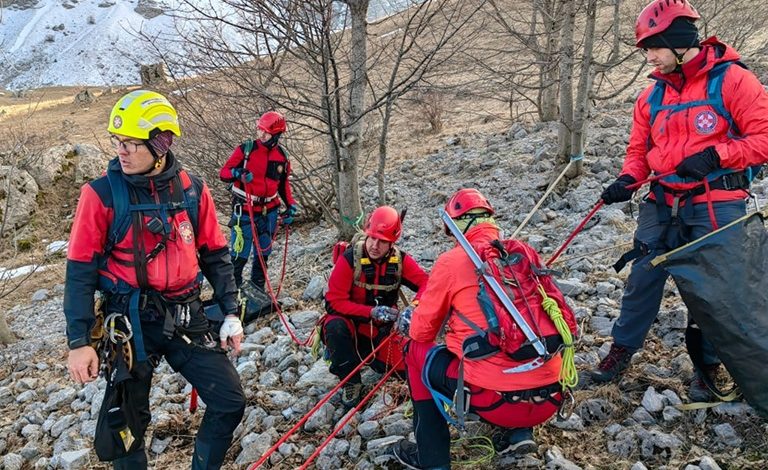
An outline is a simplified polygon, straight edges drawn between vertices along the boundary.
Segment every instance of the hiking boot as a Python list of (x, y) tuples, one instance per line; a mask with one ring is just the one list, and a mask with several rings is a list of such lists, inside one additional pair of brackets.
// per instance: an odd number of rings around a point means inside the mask
[(492, 437), (493, 446), (497, 454), (501, 455), (510, 453), (516, 455), (523, 455), (536, 452), (538, 450), (538, 446), (534, 440), (532, 428), (512, 428), (496, 434)]
[[(706, 384), (699, 371), (697, 371), (689, 386), (687, 394), (690, 401), (693, 402), (711, 402), (716, 400), (716, 397)], [(705, 366), (705, 372), (712, 383), (716, 383), (716, 381), (720, 366), (719, 364)]]
[(363, 385), (360, 383), (348, 383), (343, 386), (341, 400), (344, 407), (348, 410), (357, 406), (360, 402), (362, 398), (363, 394)]
[(589, 372), (594, 382), (601, 383), (609, 382), (621, 374), (629, 365), (631, 358), (635, 351), (631, 349), (614, 343), (611, 347), (609, 352), (596, 368)]
[(405, 468), (415, 470), (450, 470), (450, 464), (446, 465), (427, 467), (421, 466), (419, 462), (417, 445), (411, 442), (406, 439), (402, 439), (396, 443), (393, 449), (393, 453), (395, 457)]

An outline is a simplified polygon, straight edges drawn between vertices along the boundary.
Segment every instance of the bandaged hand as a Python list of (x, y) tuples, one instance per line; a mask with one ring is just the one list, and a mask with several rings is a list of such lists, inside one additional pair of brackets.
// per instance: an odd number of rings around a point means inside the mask
[(220, 329), (219, 335), (222, 349), (226, 349), (228, 344), (232, 347), (236, 355), (239, 354), (241, 347), (240, 345), (243, 337), (243, 328), (240, 319), (235, 315), (227, 315)]

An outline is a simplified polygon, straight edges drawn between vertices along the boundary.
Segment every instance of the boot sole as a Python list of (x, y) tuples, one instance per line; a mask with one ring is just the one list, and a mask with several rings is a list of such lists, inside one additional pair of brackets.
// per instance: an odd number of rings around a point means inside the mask
[(514, 444), (509, 446), (502, 450), (497, 452), (498, 455), (505, 455), (509, 454), (518, 455), (523, 455), (527, 454), (534, 453), (538, 450), (538, 445), (533, 441), (527, 439)]

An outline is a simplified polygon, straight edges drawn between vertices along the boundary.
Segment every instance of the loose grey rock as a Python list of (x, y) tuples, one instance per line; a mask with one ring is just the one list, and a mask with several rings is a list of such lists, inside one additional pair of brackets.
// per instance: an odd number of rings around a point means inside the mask
[(40, 289), (36, 291), (35, 291), (32, 296), (31, 298), (32, 302), (41, 302), (47, 300), (49, 292), (48, 289)]
[(3, 457), (3, 465), (5, 470), (21, 470), (23, 463), (23, 459), (21, 455), (13, 453), (9, 453)]
[(365, 421), (358, 426), (357, 429), (358, 432), (363, 439), (369, 440), (376, 435), (379, 428), (379, 421)]
[(698, 467), (702, 470), (721, 470), (721, 468), (714, 459), (708, 456), (703, 456), (698, 463)]
[(654, 387), (648, 387), (645, 392), (641, 402), (641, 405), (649, 412), (653, 413), (658, 412), (663, 410), (665, 401), (665, 397), (661, 394), (657, 393)]
[(302, 294), (301, 298), (308, 301), (313, 300), (317, 300), (321, 299), (323, 295), (323, 291), (326, 285), (326, 281), (324, 277), (316, 275), (312, 277), (310, 281)]
[(715, 426), (714, 431), (720, 441), (726, 445), (732, 447), (738, 447), (742, 445), (743, 439), (739, 437), (736, 431), (731, 424), (727, 423), (723, 423)]
[(82, 449), (80, 450), (64, 452), (59, 457), (59, 463), (64, 470), (79, 470), (88, 468), (89, 464), (89, 457), (90, 449)]

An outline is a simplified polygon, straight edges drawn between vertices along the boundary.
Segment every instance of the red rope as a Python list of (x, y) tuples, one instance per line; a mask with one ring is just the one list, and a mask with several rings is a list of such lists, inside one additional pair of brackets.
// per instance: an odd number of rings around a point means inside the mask
[[(268, 275), (266, 263), (264, 261), (257, 231), (254, 221), (253, 208), (253, 204), (249, 193), (246, 188), (246, 206), (248, 210), (251, 230), (253, 242), (260, 265), (263, 272), (268, 293), (280, 320), (293, 342), (300, 346), (307, 346), (313, 339), (314, 327), (312, 333), (304, 340), (300, 340), (290, 326), (288, 321), (285, 315), (282, 311), (277, 300)], [(283, 264), (280, 284), (278, 287), (278, 294), (282, 287), (282, 283), (285, 275), (287, 256), (288, 234), (288, 227), (285, 228), (286, 233), (285, 246), (283, 256)]]
[(263, 463), (267, 461), (270, 456), (293, 434), (321, 407), (344, 385), (363, 367), (367, 365), (369, 361), (373, 359), (375, 355), (385, 344), (391, 340), (394, 334), (390, 334), (354, 369), (334, 387), (310, 410), (306, 413), (302, 419), (298, 422), (271, 447), (264, 453), (260, 459), (248, 468), (248, 470), (254, 470), (260, 467)]
[(298, 470), (304, 470), (308, 468), (310, 464), (320, 453), (327, 445), (344, 427), (354, 416), (373, 396), (383, 385), (386, 381), (396, 370), (396, 369), (403, 360), (401, 358), (379, 381), (361, 401), (358, 405), (350, 410), (342, 421), (338, 423), (334, 429), (322, 443), (318, 447), (315, 451), (304, 463)]
[[(605, 203), (601, 198), (598, 201), (583, 220), (579, 224), (560, 247), (545, 264), (549, 266), (554, 263), (574, 239), (577, 234), (581, 232), (587, 223)], [(675, 173), (674, 170), (666, 173), (649, 178), (645, 180), (628, 185), (626, 189), (637, 189), (644, 185)]]

